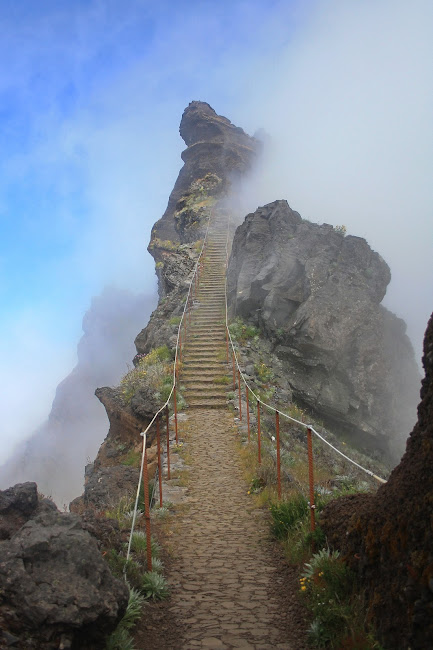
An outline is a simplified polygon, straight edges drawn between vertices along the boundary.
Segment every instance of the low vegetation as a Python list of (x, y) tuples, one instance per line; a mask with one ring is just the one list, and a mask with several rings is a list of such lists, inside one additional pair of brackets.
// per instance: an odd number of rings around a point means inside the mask
[[(244, 438), (239, 448), (250, 493), (258, 506), (267, 507), (270, 514), (270, 522), (272, 535), (281, 542), (288, 560), (291, 564), (298, 565), (300, 573), (299, 595), (311, 613), (312, 621), (308, 631), (308, 638), (312, 647), (338, 649), (381, 650), (366, 622), (362, 604), (362, 597), (355, 577), (338, 553), (330, 551), (323, 531), (316, 522), (315, 531), (311, 532), (311, 513), (309, 501), (308, 462), (303, 444), (298, 443), (296, 429), (291, 428), (295, 436), (290, 435), (290, 427), (283, 431), (282, 439), (285, 446), (290, 442), (290, 452), (285, 451), (282, 456), (283, 495), (279, 501), (276, 486), (276, 466), (274, 441), (266, 423), (262, 432), (262, 460), (260, 466), (257, 461), (257, 439), (254, 432), (249, 445)], [(329, 501), (340, 496), (370, 489), (364, 480), (353, 475), (336, 476), (329, 466), (318, 470), (315, 477), (315, 519)], [(336, 481), (332, 487), (332, 475)]]
[(259, 331), (257, 328), (252, 325), (246, 324), (239, 316), (229, 325), (229, 330), (232, 338), (241, 345), (245, 345), (246, 342), (257, 337), (258, 337)]
[(138, 360), (137, 365), (133, 368), (121, 379), (120, 388), (125, 403), (129, 403), (136, 392), (141, 388), (147, 388), (153, 395), (155, 399), (164, 402), (167, 398), (171, 389), (172, 383), (172, 366), (173, 356), (172, 352), (167, 345), (153, 349), (149, 354), (141, 356)]

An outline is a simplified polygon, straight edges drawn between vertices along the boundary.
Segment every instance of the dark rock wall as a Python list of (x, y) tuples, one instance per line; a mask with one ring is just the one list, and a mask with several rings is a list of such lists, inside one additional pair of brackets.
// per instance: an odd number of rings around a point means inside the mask
[(404, 322), (380, 305), (390, 279), (390, 272), (386, 263), (362, 238), (342, 235), (329, 224), (317, 225), (304, 220), (283, 201), (276, 201), (249, 215), (235, 233), (228, 273), (229, 302), (232, 316), (238, 315), (260, 327), (271, 340), (276, 354), (283, 362), (294, 397), (302, 405), (306, 406), (329, 426), (353, 438), (353, 442), (364, 447), (381, 449), (397, 460), (403, 451), (403, 441), (414, 420), (419, 378), (412, 347), (406, 335)]
[(76, 648), (93, 650), (105, 648), (106, 635), (113, 631), (125, 612), (130, 591), (124, 581), (114, 578), (102, 556), (98, 541), (89, 531), (90, 527), (74, 515), (59, 512), (53, 502), (38, 496), (35, 482), (16, 485), (0, 494), (0, 647), (30, 648), (51, 650), (55, 648)]
[(355, 496), (334, 501), (323, 510), (321, 522), (331, 545), (342, 550), (347, 561), (358, 574), (361, 585), (365, 587), (370, 619), (374, 622), (385, 647), (390, 650), (422, 650), (433, 647), (433, 314), (425, 335), (423, 363), (426, 372), (421, 391), (422, 400), (418, 408), (418, 420), (408, 440), (405, 454), (385, 485), (373, 496)]

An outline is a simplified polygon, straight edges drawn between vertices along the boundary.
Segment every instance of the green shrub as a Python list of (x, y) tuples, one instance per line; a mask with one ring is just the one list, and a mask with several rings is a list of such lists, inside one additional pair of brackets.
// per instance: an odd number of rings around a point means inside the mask
[(289, 531), (301, 520), (309, 513), (309, 507), (307, 499), (301, 494), (296, 494), (287, 501), (276, 503), (271, 505), (270, 510), (272, 518), (272, 532), (277, 538), (284, 539), (286, 538)]
[(147, 387), (157, 395), (162, 389), (165, 381), (167, 377), (171, 377), (172, 367), (171, 362), (173, 358), (173, 354), (166, 344), (153, 350), (149, 354), (142, 356), (139, 360), (137, 365), (132, 369), (121, 379), (120, 386), (122, 395), (126, 403), (129, 403), (136, 392), (141, 387)]
[(274, 377), (274, 373), (271, 368), (270, 368), (262, 361), (259, 363), (254, 364), (254, 369), (257, 376), (259, 380), (263, 383), (267, 383), (271, 381)]
[(137, 621), (141, 616), (145, 598), (139, 591), (130, 587), (129, 599), (126, 611), (117, 628), (110, 636), (107, 642), (106, 649), (109, 650), (134, 650), (133, 640), (129, 633), (129, 632), (135, 625)]
[[(147, 540), (146, 533), (141, 531), (137, 531), (133, 533), (131, 541), (131, 550), (136, 553), (141, 555), (146, 556), (147, 550)], [(152, 535), (151, 540), (151, 548), (152, 558), (157, 558), (160, 554), (160, 547), (156, 539)]]
[(141, 456), (142, 456), (141, 452), (133, 450), (130, 450), (126, 455), (121, 461), (122, 466), (123, 465), (135, 467), (140, 467), (141, 463)]
[(308, 608), (313, 612), (314, 619), (309, 631), (310, 641), (317, 647), (332, 647), (339, 648), (342, 636), (346, 634), (352, 623), (353, 615), (353, 607), (350, 599), (354, 586), (354, 574), (342, 560), (338, 551), (331, 551), (327, 549), (323, 549), (312, 556), (310, 562), (306, 563), (300, 582), (300, 592), (306, 596)]
[(110, 636), (107, 641), (106, 650), (134, 650), (134, 642), (128, 631), (124, 628), (118, 627)]
[(174, 316), (169, 319), (169, 323), (171, 326), (175, 326), (179, 325), (181, 321), (181, 317), (179, 316)]
[(145, 600), (144, 596), (137, 590), (131, 587), (130, 586), (130, 591), (128, 603), (127, 608), (125, 614), (120, 623), (121, 626), (126, 629), (130, 629), (134, 626), (136, 622), (141, 616), (142, 610)]
[(141, 585), (141, 590), (145, 597), (145, 598), (155, 600), (162, 600), (168, 597), (169, 593), (169, 589), (165, 577), (154, 571), (144, 573)]
[(127, 580), (132, 587), (139, 589), (141, 584), (144, 571), (143, 566), (138, 562), (130, 558), (128, 560), (122, 555), (118, 553), (115, 549), (111, 548), (107, 554), (106, 559), (113, 574), (120, 578), (126, 577)]
[(254, 326), (245, 324), (241, 318), (237, 317), (229, 326), (229, 330), (232, 338), (236, 341), (243, 345), (249, 340), (253, 339), (258, 336), (259, 330)]

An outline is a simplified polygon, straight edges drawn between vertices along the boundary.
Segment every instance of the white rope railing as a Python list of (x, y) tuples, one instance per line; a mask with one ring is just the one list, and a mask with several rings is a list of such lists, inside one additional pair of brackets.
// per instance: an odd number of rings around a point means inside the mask
[(195, 283), (202, 257), (205, 248), (209, 230), (210, 222), (214, 212), (212, 209), (209, 215), (202, 246), (193, 270), (192, 278), (190, 282), (186, 296), (184, 308), (181, 317), (178, 328), (174, 360), (173, 365), (173, 383), (168, 397), (160, 409), (156, 412), (144, 431), (140, 434), (143, 438), (142, 454), (139, 477), (133, 511), (133, 514), (128, 544), (126, 559), (128, 561), (130, 556), (132, 540), (134, 530), (137, 517), (138, 505), (146, 455), (146, 446), (147, 434), (159, 415), (168, 407), (176, 386), (177, 380), (176, 374), (179, 355), (179, 344), (181, 336), (182, 325), (188, 309), (189, 300), (192, 294), (193, 283)]
[(226, 269), (225, 292), (225, 317), (227, 334), (232, 350), (235, 363), (240, 376), (245, 386), (258, 402), (268, 409), (312, 432), (334, 451), (358, 468), (374, 479), (381, 483), (386, 483), (386, 480), (380, 477), (368, 469), (364, 467), (355, 461), (335, 447), (319, 433), (316, 430), (311, 424), (307, 424), (302, 421), (297, 419), (269, 404), (263, 401), (250, 386), (245, 377), (243, 372), (240, 367), (238, 356), (229, 328), (228, 317), (227, 279), (229, 247), (229, 237), (230, 219), (228, 223), (226, 243)]

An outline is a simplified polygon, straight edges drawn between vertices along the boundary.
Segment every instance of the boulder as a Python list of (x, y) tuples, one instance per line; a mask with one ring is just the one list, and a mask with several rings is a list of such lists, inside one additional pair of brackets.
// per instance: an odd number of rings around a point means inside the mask
[(114, 630), (124, 613), (128, 600), (128, 589), (125, 583), (113, 577), (107, 564), (103, 559), (96, 540), (85, 528), (80, 518), (72, 514), (59, 512), (54, 504), (46, 499), (38, 499), (36, 483), (18, 484), (0, 494), (3, 537), (0, 545), (0, 624), (3, 636), (3, 647), (50, 649), (65, 647), (88, 649), (104, 648), (107, 635)]
[(361, 237), (349, 236), (328, 224), (318, 225), (305, 220), (284, 201), (275, 201), (248, 215), (235, 233), (228, 271), (228, 295), (231, 314), (260, 327), (266, 339), (272, 341), (272, 350), (281, 360), (294, 398), (300, 405), (309, 409), (329, 427), (350, 437), (353, 443), (367, 449), (380, 449), (395, 462), (400, 458), (408, 431), (413, 426), (420, 378), (410, 342), (406, 335), (404, 322), (380, 305), (391, 277), (387, 264)]

